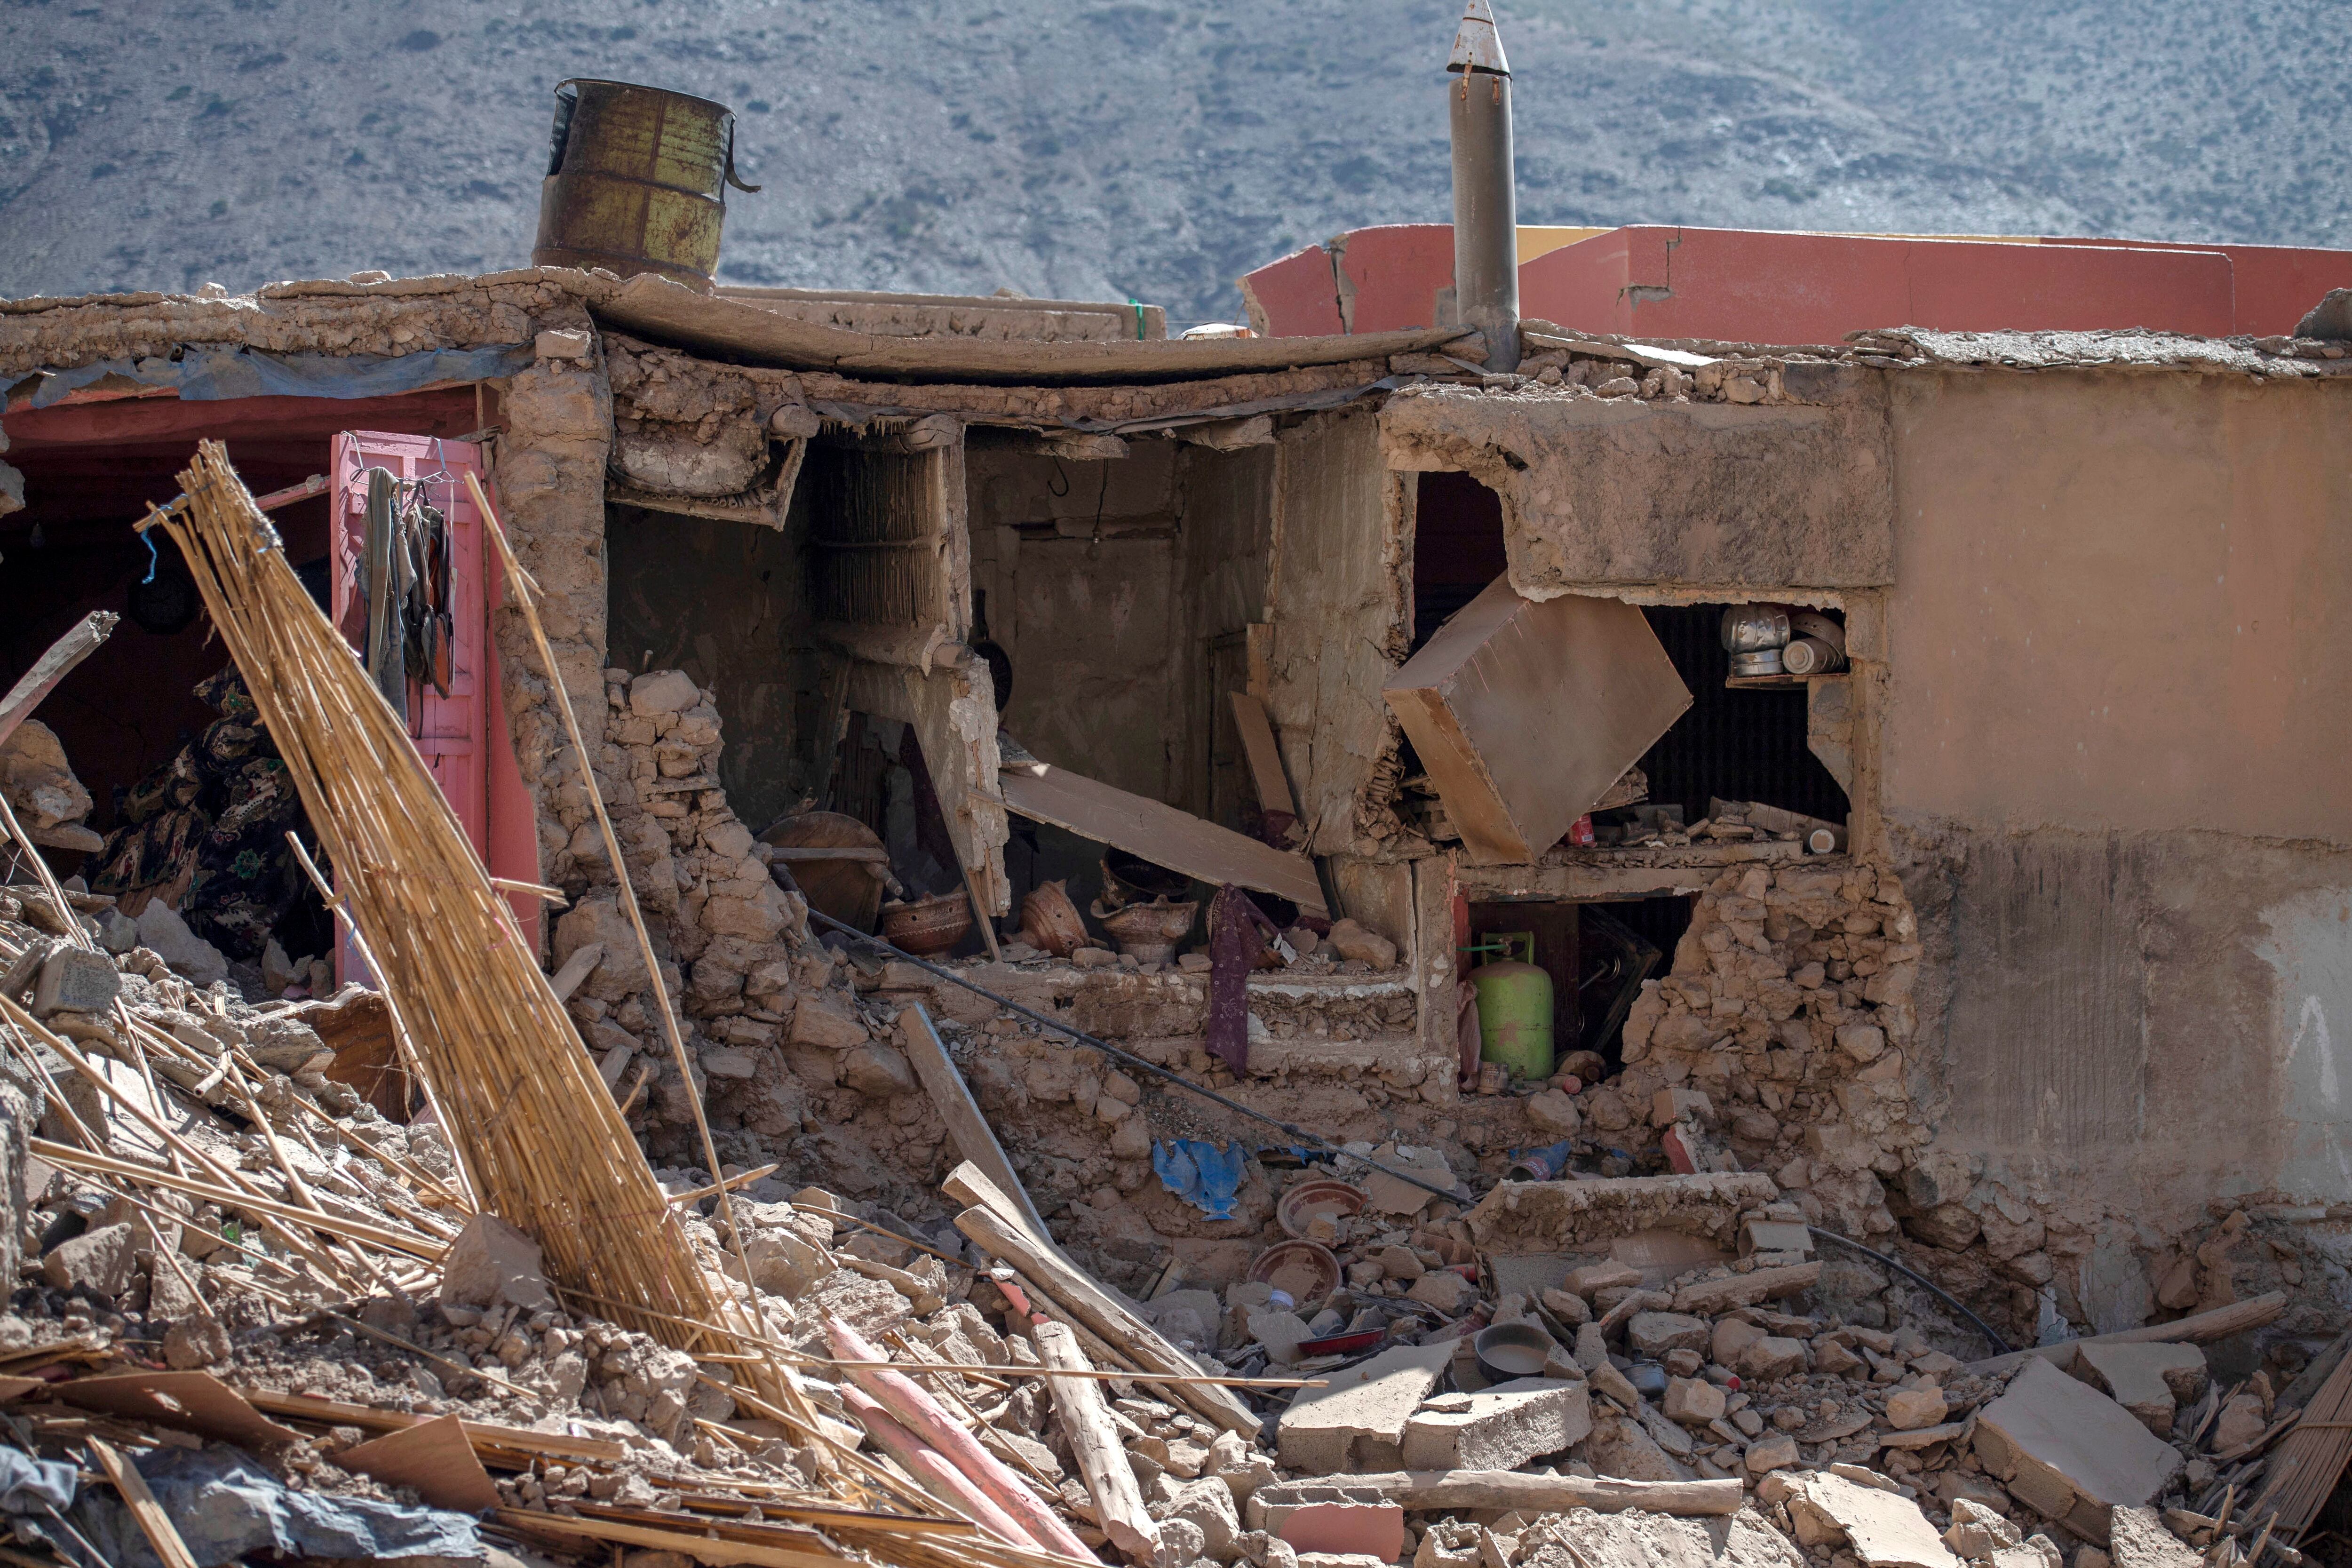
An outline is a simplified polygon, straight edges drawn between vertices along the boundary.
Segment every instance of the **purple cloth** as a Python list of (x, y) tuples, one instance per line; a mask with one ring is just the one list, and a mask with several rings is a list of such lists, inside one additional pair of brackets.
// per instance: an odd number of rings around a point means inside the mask
[(1209, 914), (1211, 975), (1205, 1047), (1239, 1076), (1247, 1070), (1249, 1049), (1246, 979), (1276, 928), (1244, 889), (1224, 884), (1214, 896)]

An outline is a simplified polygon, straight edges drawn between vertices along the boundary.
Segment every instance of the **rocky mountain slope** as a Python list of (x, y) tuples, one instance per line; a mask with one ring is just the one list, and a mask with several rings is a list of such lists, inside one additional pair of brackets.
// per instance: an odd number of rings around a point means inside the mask
[[(252, 284), (280, 277), (494, 268), (524, 261), (530, 247), (553, 84), (573, 73), (646, 80), (735, 105), (747, 177), (767, 188), (732, 205), (722, 271), (730, 282), (1137, 297), (1166, 303), (1178, 323), (1237, 315), (1239, 271), (1357, 223), (1443, 219), (1448, 211), (1441, 64), (1456, 10), (1439, 0), (1294, 0), (1279, 5), (1184, 5), (1150, 0), (635, 0), (315, 5), (279, 0), (143, 0), (103, 8), (42, 0), (0, 0), (0, 294)], [(2336, 12), (2318, 0), (2258, 0), (2218, 9), (2173, 0), (1910, 5), (1879, 0), (1503, 0), (1504, 32), (1517, 73), (1523, 216), (1530, 223), (1654, 221), (1926, 232), (2098, 232), (2278, 243), (2352, 244), (2343, 151), (2352, 89), (2328, 63)]]

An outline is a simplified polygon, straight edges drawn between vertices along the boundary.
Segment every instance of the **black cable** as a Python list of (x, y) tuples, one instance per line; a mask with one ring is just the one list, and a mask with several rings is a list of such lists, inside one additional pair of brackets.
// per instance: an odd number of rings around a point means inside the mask
[(811, 908), (807, 917), (860, 943), (872, 946), (986, 998), (1000, 1006), (1061, 1033), (1118, 1061), (1161, 1079), (1226, 1109), (1265, 1123), (1314, 1147), (1345, 1156), (1449, 1201), (1461, 1202), (1458, 1190), (1439, 1187), (1424, 1179), (1350, 1152), (1323, 1138), (1210, 1090), (1165, 1068), (982, 987), (950, 970), (928, 962)]
[(1927, 1289), (1950, 1305), (1979, 1331), (2000, 1354), (2011, 1353), (2011, 1347), (1976, 1313), (1932, 1280), (1893, 1258), (1877, 1252), (1840, 1234), (1808, 1225), (1809, 1233), (1815, 1237), (1837, 1242), (1901, 1274)]

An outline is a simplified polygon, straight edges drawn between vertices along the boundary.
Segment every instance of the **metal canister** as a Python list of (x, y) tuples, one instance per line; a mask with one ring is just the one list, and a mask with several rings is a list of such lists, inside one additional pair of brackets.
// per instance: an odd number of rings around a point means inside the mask
[(1747, 604), (1727, 606), (1721, 620), (1721, 639), (1726, 651), (1735, 655), (1778, 648), (1786, 645), (1791, 637), (1790, 616), (1781, 606), (1767, 604)]
[(713, 286), (724, 216), (724, 188), (758, 191), (740, 179), (733, 163), (734, 117), (725, 105), (646, 86), (575, 78), (557, 85), (549, 173), (543, 183), (540, 225), (532, 256), (534, 265), (606, 269), (625, 278), (651, 271), (707, 293)]
[(1553, 1070), (1554, 983), (1549, 973), (1533, 963), (1507, 956), (1516, 952), (1533, 959), (1533, 932), (1486, 933), (1480, 946), (1507, 954), (1504, 958), (1479, 965), (1467, 975), (1475, 992), (1481, 1039), (1481, 1060), (1501, 1064), (1517, 1077), (1530, 1080), (1547, 1079)]
[(1823, 639), (1809, 636), (1793, 638), (1786, 647), (1779, 650), (1783, 669), (1788, 673), (1799, 675), (1813, 675), (1842, 668), (1845, 662), (1843, 653)]

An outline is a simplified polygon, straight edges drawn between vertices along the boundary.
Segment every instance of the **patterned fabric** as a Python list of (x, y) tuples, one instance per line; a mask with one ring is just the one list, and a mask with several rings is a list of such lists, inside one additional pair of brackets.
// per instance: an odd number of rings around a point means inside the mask
[(1278, 931), (1244, 889), (1230, 885), (1221, 887), (1212, 901), (1209, 918), (1211, 975), (1205, 1047), (1238, 1075), (1246, 1073), (1249, 1054), (1247, 979), (1263, 950)]
[(159, 896), (180, 910), (193, 930), (237, 961), (257, 959), (278, 923), (310, 890), (308, 880), (285, 840), (286, 832), (304, 826), (299, 796), (233, 665), (196, 684), (194, 694), (221, 715), (170, 762), (120, 795), (118, 826), (100, 852), (100, 868), (90, 882), (94, 890), (116, 895), (130, 913)]

